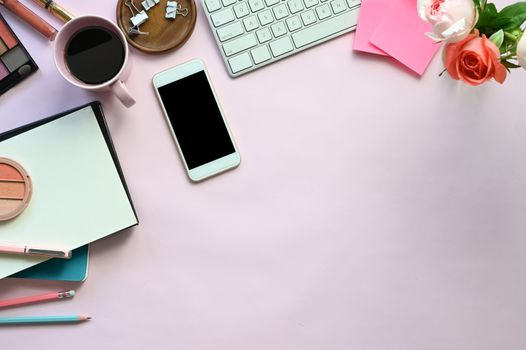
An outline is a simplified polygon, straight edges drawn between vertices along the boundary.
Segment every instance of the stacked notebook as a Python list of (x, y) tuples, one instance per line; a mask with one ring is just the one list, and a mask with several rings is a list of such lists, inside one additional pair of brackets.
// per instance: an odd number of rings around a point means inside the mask
[(71, 260), (51, 260), (41, 265), (47, 259), (31, 257), (0, 254), (0, 279), (18, 273), (16, 277), (68, 280), (83, 280), (87, 273), (88, 249), (87, 244), (109, 235), (137, 225), (138, 221), (114, 147), (111, 140), (100, 103), (96, 102), (25, 126), (0, 135), (0, 156), (14, 159), (27, 170), (33, 182), (33, 195), (28, 208), (18, 217), (10, 221), (0, 224), (0, 243), (15, 246), (29, 245), (48, 248), (75, 249)]

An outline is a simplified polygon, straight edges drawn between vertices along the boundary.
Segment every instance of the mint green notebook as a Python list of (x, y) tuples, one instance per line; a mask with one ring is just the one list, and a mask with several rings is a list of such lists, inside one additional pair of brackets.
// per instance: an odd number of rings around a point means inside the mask
[(77, 249), (73, 250), (71, 259), (51, 259), (42, 263), (29, 268), (10, 276), (10, 277), (18, 278), (52, 280), (76, 282), (80, 282), (86, 279), (88, 274), (89, 254), (89, 245), (86, 245)]

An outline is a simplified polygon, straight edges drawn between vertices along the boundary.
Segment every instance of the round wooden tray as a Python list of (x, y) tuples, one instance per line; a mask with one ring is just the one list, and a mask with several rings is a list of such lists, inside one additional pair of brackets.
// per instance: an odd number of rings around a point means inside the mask
[[(125, 4), (125, 0), (119, 0), (117, 6), (117, 23), (124, 33), (129, 43), (137, 49), (146, 53), (155, 54), (161, 54), (175, 49), (183, 45), (191, 35), (195, 27), (197, 11), (194, 0), (176, 0), (184, 8), (188, 8), (188, 15), (184, 17), (181, 15), (177, 15), (176, 19), (169, 19), (165, 18), (167, 0), (162, 0), (147, 12), (149, 19), (139, 27), (142, 32), (149, 32), (149, 35), (129, 34), (131, 11)], [(134, 4), (139, 10), (143, 10), (140, 0), (134, 0)]]

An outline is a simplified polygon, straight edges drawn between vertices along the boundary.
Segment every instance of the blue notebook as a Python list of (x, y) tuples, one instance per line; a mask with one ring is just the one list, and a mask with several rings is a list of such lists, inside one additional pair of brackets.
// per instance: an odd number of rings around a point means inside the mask
[(81, 282), (86, 279), (88, 274), (89, 254), (89, 245), (86, 245), (77, 249), (73, 250), (71, 259), (51, 259), (42, 263), (29, 268), (10, 276), (10, 277), (18, 278), (52, 280), (75, 282)]

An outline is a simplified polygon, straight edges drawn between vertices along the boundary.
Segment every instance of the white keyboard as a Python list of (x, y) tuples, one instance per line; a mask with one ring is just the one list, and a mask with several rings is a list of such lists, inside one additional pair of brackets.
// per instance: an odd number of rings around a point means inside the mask
[(264, 66), (350, 31), (356, 27), (361, 0), (203, 0), (205, 12), (230, 75), (235, 77)]

